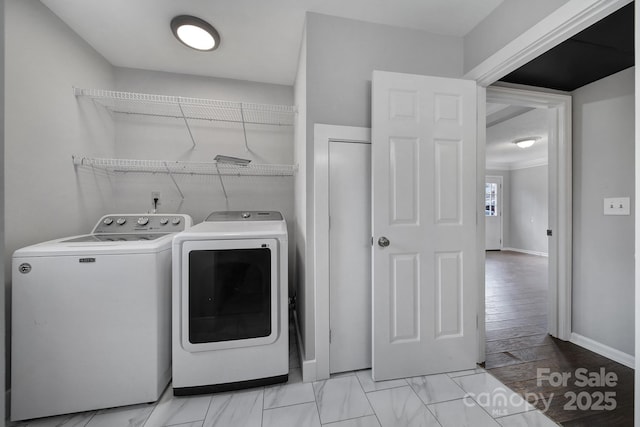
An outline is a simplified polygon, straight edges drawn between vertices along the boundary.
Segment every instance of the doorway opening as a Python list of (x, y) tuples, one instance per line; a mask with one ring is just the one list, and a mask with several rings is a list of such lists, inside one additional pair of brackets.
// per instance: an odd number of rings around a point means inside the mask
[[(485, 367), (489, 369), (521, 363), (529, 358), (528, 353), (540, 351), (542, 346), (549, 344), (549, 323), (547, 318), (549, 309), (548, 290), (549, 281), (547, 228), (552, 221), (549, 210), (549, 135), (553, 136), (548, 115), (548, 109), (509, 104), (487, 102), (485, 206), (485, 304), (486, 352)], [(524, 140), (533, 141), (531, 146), (521, 147), (515, 143)]]
[[(487, 89), (486, 100), (488, 107), (487, 121), (488, 125), (486, 151), (489, 162), (483, 166), (483, 182), (485, 174), (503, 176), (503, 212), (504, 228), (503, 247), (517, 250), (533, 256), (548, 255), (548, 285), (546, 318), (548, 334), (563, 340), (569, 340), (571, 328), (571, 178), (571, 97), (564, 95), (493, 86)], [(518, 147), (506, 135), (510, 121), (514, 128), (522, 128), (529, 122), (527, 132), (537, 141), (526, 150)], [(511, 235), (511, 224), (505, 218), (517, 217), (521, 223)], [(492, 146), (490, 139), (502, 132), (503, 142)], [(484, 335), (480, 349), (482, 356), (486, 356)], [(533, 153), (529, 158), (520, 154), (527, 150)], [(497, 154), (503, 155), (501, 164), (495, 160)], [(484, 303), (481, 309), (483, 321), (485, 309)], [(530, 123), (538, 123), (536, 128)], [(517, 191), (511, 188), (514, 183)], [(543, 189), (548, 189), (546, 196)], [(491, 105), (498, 104), (498, 108)]]

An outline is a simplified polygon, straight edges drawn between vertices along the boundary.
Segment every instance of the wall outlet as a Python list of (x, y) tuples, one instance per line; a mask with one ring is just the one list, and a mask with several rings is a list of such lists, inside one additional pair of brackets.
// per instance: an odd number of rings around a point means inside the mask
[[(151, 192), (151, 205), (152, 209), (156, 209), (161, 205), (160, 198), (160, 192)], [(157, 198), (157, 203), (156, 201)]]
[(614, 198), (604, 198), (604, 215), (630, 215), (630, 197), (616, 197)]

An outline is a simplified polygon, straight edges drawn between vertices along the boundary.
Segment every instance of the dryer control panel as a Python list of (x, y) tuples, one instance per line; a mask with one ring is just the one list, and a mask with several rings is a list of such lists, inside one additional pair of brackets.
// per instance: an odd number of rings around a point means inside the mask
[(284, 219), (281, 213), (276, 211), (222, 211), (220, 212), (212, 212), (205, 220), (205, 222), (226, 221), (280, 221)]
[(113, 233), (124, 234), (147, 233), (173, 233), (183, 231), (192, 225), (192, 221), (190, 215), (178, 214), (110, 214), (102, 217), (95, 226), (92, 232), (94, 234)]

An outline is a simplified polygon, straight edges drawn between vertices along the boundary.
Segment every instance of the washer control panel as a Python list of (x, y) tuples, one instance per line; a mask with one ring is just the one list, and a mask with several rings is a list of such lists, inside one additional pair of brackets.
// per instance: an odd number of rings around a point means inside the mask
[(102, 217), (97, 223), (92, 232), (93, 234), (110, 233), (126, 234), (141, 233), (152, 233), (156, 232), (163, 233), (171, 233), (183, 231), (192, 225), (192, 221), (190, 215), (178, 214), (112, 214)]

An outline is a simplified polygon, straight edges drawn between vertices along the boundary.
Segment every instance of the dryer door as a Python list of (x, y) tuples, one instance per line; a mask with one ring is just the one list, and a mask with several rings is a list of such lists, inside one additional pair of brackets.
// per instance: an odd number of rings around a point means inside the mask
[(191, 352), (204, 351), (270, 344), (276, 341), (279, 332), (278, 323), (278, 276), (278, 241), (274, 239), (249, 239), (245, 240), (211, 240), (185, 241), (182, 246), (181, 299), (181, 341), (184, 349)]

